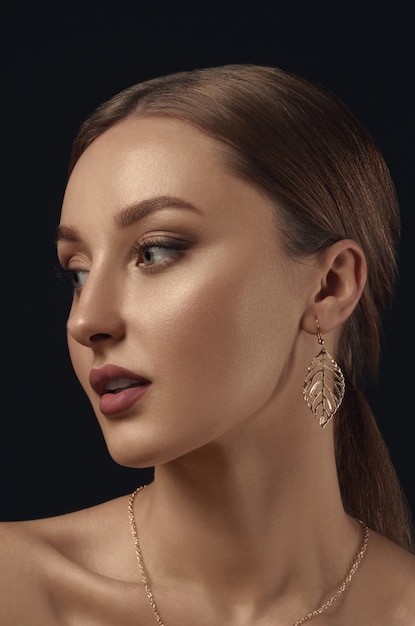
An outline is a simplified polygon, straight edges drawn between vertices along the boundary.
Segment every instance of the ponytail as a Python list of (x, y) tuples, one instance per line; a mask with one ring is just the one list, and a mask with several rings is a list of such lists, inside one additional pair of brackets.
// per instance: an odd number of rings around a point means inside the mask
[(410, 551), (415, 553), (415, 542), (409, 507), (398, 477), (391, 460), (389, 452), (368, 403), (361, 392), (348, 383), (346, 393), (336, 419), (334, 431), (336, 460), (341, 493), (344, 507), (347, 513), (364, 521), (370, 528)]

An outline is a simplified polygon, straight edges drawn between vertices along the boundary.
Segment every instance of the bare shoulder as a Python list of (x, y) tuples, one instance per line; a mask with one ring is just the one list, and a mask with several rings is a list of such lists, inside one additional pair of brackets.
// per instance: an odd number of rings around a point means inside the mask
[[(71, 606), (71, 611), (79, 607), (79, 612), (83, 614), (86, 595), (90, 593), (90, 609), (104, 610), (108, 598), (117, 593), (122, 597), (124, 591), (119, 588), (125, 583), (127, 593), (132, 580), (129, 556), (131, 552), (128, 518), (127, 497), (122, 497), (87, 509), (56, 517), (30, 521), (0, 523), (0, 623), (4, 626), (29, 626), (69, 623), (79, 623), (74, 619), (62, 620), (62, 610), (66, 605)], [(85, 614), (84, 623), (96, 623)]]
[(372, 531), (370, 550), (366, 564), (366, 579), (367, 583), (363, 588), (378, 614), (377, 624), (392, 626), (415, 626), (415, 555)]
[(53, 517), (28, 521), (0, 523), (0, 550), (6, 559), (9, 555), (16, 563), (21, 559), (26, 559), (42, 550), (49, 551), (56, 551), (67, 555), (71, 558), (76, 558), (78, 553), (82, 552), (86, 558), (103, 536), (107, 539), (116, 526), (122, 525), (123, 516), (127, 521), (127, 511), (126, 496), (68, 514)]
[(47, 590), (40, 572), (45, 555), (45, 551), (38, 550), (36, 537), (32, 532), (29, 524), (17, 522), (0, 524), (0, 623), (5, 626), (20, 624), (41, 624), (42, 620), (47, 624), (48, 620), (45, 608), (47, 604), (46, 594)]

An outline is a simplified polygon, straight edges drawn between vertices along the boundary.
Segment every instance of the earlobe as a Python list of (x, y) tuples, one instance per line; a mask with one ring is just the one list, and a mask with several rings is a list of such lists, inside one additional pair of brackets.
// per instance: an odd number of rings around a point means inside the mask
[(303, 319), (303, 327), (305, 331), (315, 335), (315, 319), (319, 320), (321, 332), (326, 333), (341, 325), (350, 316), (360, 299), (367, 277), (367, 267), (366, 260), (363, 250), (354, 240), (345, 239), (337, 242), (324, 250), (317, 262), (320, 277), (318, 287), (313, 294), (313, 298)]

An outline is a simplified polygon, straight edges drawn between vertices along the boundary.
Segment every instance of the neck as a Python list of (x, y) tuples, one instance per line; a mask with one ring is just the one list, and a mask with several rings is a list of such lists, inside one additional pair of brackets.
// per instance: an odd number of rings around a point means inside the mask
[(289, 440), (280, 429), (276, 440), (268, 431), (251, 436), (240, 436), (215, 443), (156, 469), (154, 483), (139, 497), (141, 501), (137, 506), (137, 520), (144, 557), (151, 575), (172, 580), (190, 580), (212, 590), (212, 594), (229, 602), (250, 598), (253, 604), (261, 605), (284, 591), (284, 598), (295, 596), (298, 610), (298, 591), (309, 589), (311, 594), (304, 593), (304, 605), (307, 611), (315, 608), (316, 592), (331, 588), (332, 581), (342, 579), (360, 541), (360, 529), (343, 511), (336, 474), (332, 437), (328, 428), (323, 433), (313, 424), (314, 428)]

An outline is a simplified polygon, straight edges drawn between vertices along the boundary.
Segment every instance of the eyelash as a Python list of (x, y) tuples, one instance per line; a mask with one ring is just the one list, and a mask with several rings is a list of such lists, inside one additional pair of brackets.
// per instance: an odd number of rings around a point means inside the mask
[(81, 270), (74, 270), (66, 269), (57, 263), (54, 267), (54, 274), (56, 278), (60, 281), (70, 285), (74, 293), (80, 291), (81, 287), (77, 287), (75, 283), (74, 276)]
[[(141, 242), (137, 242), (132, 248), (134, 253), (138, 260), (143, 256), (146, 251), (152, 248), (161, 248), (175, 250), (177, 252), (170, 257), (163, 260), (155, 265), (147, 266), (142, 262), (138, 262), (138, 265), (142, 271), (150, 273), (159, 271), (176, 261), (180, 257), (182, 252), (188, 248), (190, 244), (186, 242), (178, 240), (168, 240), (154, 237), (146, 239)], [(55, 276), (61, 281), (69, 283), (75, 293), (79, 292), (83, 286), (76, 287), (74, 277), (80, 270), (66, 269), (59, 264), (55, 264), (54, 269)]]
[[(133, 250), (138, 260), (138, 265), (142, 271), (149, 272), (154, 272), (159, 271), (174, 262), (180, 257), (182, 252), (188, 248), (190, 244), (180, 240), (168, 239), (170, 240), (154, 237), (136, 243), (133, 247)], [(147, 251), (153, 248), (160, 248), (174, 250), (177, 252), (170, 257), (165, 259), (155, 265), (148, 266), (141, 260), (146, 251)]]

